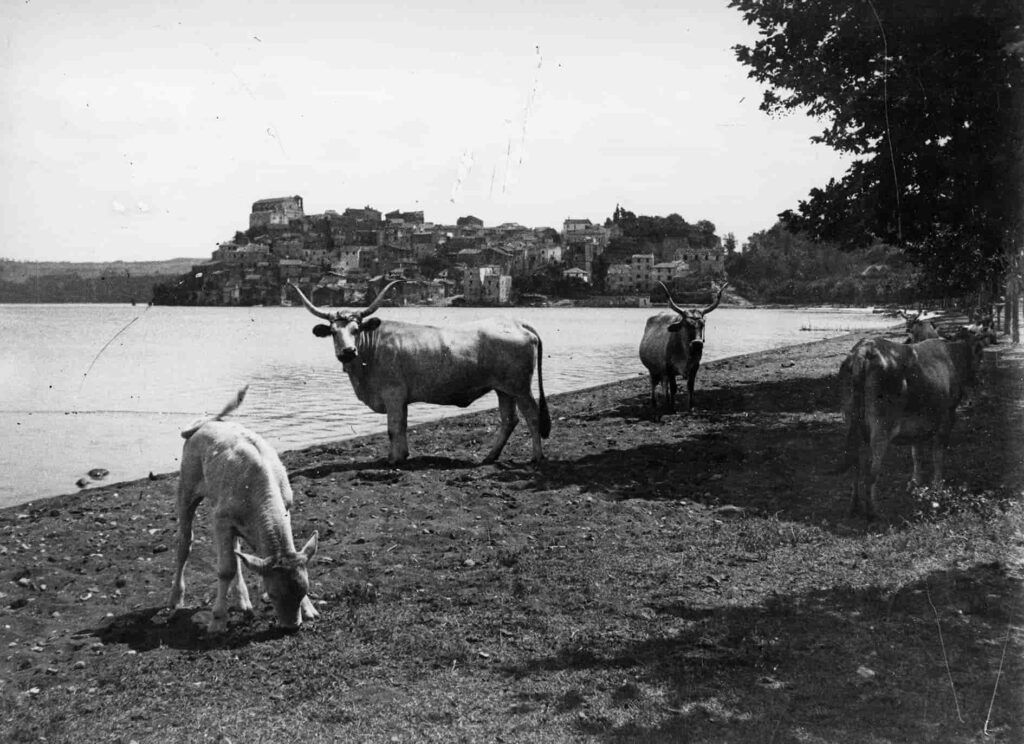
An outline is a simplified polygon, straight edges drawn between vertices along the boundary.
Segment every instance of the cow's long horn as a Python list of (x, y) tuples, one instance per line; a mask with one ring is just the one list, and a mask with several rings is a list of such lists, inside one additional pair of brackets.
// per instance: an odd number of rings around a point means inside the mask
[(686, 310), (677, 305), (672, 298), (670, 292), (668, 288), (663, 282), (659, 281), (666, 293), (669, 306), (676, 312), (683, 316), (686, 312)]
[(728, 282), (724, 282), (718, 290), (718, 293), (714, 302), (703, 310), (702, 309), (702, 314), (706, 314), (712, 311), (717, 308), (720, 303), (724, 289), (728, 286)]
[(308, 311), (315, 316), (330, 321), (335, 320), (336, 314), (321, 309), (314, 305), (301, 291), (294, 283), (288, 280), (288, 285), (292, 287), (295, 291)]
[(359, 312), (359, 317), (364, 318), (370, 315), (377, 310), (392, 287), (403, 282), (405, 280), (394, 280), (384, 287), (369, 306), (363, 310)]

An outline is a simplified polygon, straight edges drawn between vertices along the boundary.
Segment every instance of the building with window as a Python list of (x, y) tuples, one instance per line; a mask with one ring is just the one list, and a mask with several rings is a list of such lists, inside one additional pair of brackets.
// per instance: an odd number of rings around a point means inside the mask
[(303, 207), (303, 201), (301, 196), (296, 196), (263, 199), (253, 202), (249, 221), (250, 229), (255, 228), (273, 226), (288, 226), (291, 219), (299, 219), (304, 216)]

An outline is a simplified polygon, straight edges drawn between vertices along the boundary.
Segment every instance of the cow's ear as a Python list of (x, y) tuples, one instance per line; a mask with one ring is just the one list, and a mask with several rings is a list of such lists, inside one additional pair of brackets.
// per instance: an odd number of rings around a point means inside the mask
[(318, 531), (315, 531), (299, 552), (304, 558), (307, 563), (316, 555), (318, 544)]
[(370, 332), (374, 331), (378, 328), (381, 323), (381, 318), (372, 317), (365, 320), (361, 323), (361, 330)]
[(260, 575), (263, 576), (270, 572), (271, 560), (248, 554), (235, 550), (235, 554), (247, 568)]
[(332, 335), (331, 326), (326, 324), (318, 324), (313, 327), (312, 331), (314, 335), (321, 338)]
[(680, 331), (684, 324), (681, 320), (670, 324), (667, 328), (668, 331), (674, 333)]

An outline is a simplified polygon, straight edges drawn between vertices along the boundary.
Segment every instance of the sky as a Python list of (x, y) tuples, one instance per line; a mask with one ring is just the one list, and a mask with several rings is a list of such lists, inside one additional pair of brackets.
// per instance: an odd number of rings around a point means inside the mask
[(208, 256), (216, 244), (247, 228), (251, 203), (262, 198), (301, 194), (307, 215), (369, 205), (384, 212), (422, 210), (428, 222), (452, 225), (459, 216), (474, 215), (490, 226), (506, 222), (560, 228), (566, 218), (587, 218), (602, 224), (618, 205), (639, 215), (679, 214), (688, 221), (711, 220), (721, 236), (732, 231), (740, 243), (845, 169), (848, 162), (826, 147), (809, 142), (825, 125), (801, 115), (770, 117), (758, 109), (763, 90), (736, 60), (732, 46), (754, 41), (754, 32), (724, 0), (541, 2), (447, 0), (444, 4), (316, 1), (0, 0), (0, 257), (20, 260), (135, 261)]

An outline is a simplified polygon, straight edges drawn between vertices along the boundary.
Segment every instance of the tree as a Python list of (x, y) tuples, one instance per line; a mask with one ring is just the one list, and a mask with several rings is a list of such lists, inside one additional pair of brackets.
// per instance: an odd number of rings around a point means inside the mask
[(429, 280), (434, 278), (444, 270), (448, 265), (447, 261), (435, 255), (428, 255), (419, 259), (418, 264), (419, 271), (423, 277)]
[(780, 215), (788, 227), (852, 249), (879, 240), (902, 247), (933, 280), (951, 290), (977, 289), (978, 279), (995, 280), (1011, 265), (1020, 251), (1024, 189), (1022, 162), (1024, 102), (1024, 45), (1021, 41), (1024, 4), (1017, 0), (855, 0), (850, 3), (816, 0), (797, 3), (772, 0), (733, 0), (729, 3), (760, 31), (753, 46), (735, 46), (736, 55), (754, 79), (768, 86), (760, 107), (773, 116), (800, 109), (828, 123), (814, 140), (855, 158), (843, 178), (816, 189), (799, 206)]
[(557, 245), (561, 244), (561, 236), (559, 232), (553, 228), (549, 227), (545, 227), (541, 232), (541, 237), (545, 240), (550, 240)]

